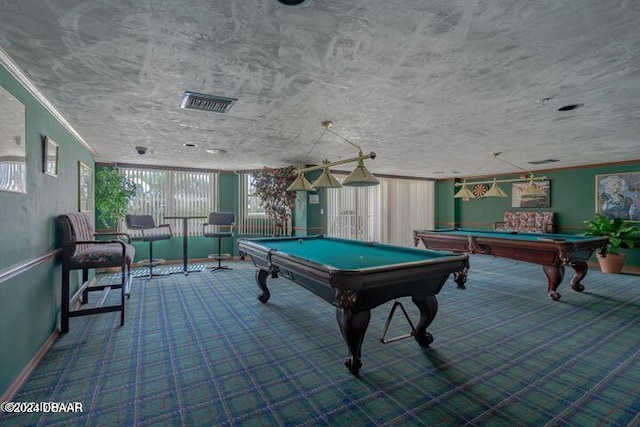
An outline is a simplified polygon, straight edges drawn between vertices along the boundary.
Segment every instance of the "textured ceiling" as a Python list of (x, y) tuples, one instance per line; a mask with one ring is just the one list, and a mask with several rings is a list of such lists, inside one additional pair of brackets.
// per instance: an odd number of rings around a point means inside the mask
[[(343, 140), (324, 132), (320, 122), (331, 119), (334, 131), (379, 157), (366, 163), (374, 173), (437, 178), (512, 172), (519, 169), (491, 158), (491, 152), (503, 152), (500, 158), (531, 170), (640, 159), (640, 1), (532, 0), (307, 0), (299, 6), (285, 6), (274, 0), (85, 0), (0, 0), (0, 46), (97, 153), (97, 160), (231, 170), (316, 163), (353, 157), (357, 151)], [(185, 90), (238, 98), (228, 114), (179, 109)], [(556, 163), (534, 166), (526, 162), (556, 158)], [(557, 109), (570, 104), (584, 104), (580, 109), (562, 112)], [(205, 154), (207, 147), (227, 150), (225, 155)], [(149, 147), (146, 155), (138, 156), (135, 146)]]

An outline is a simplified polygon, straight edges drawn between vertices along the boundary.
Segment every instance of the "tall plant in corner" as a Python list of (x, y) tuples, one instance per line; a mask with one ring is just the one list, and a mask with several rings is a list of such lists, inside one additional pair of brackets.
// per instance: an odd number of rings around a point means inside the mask
[(125, 176), (119, 168), (115, 167), (104, 167), (97, 171), (95, 179), (95, 205), (99, 221), (108, 228), (117, 228), (119, 223), (125, 216), (128, 210), (129, 202), (136, 194), (136, 185)]
[(253, 174), (253, 180), (255, 192), (260, 198), (260, 205), (265, 211), (267, 218), (273, 223), (273, 236), (283, 235), (288, 220), (290, 219), (292, 210), (295, 204), (296, 193), (285, 191), (296, 177), (295, 170), (293, 166), (281, 168), (264, 168), (260, 171)]

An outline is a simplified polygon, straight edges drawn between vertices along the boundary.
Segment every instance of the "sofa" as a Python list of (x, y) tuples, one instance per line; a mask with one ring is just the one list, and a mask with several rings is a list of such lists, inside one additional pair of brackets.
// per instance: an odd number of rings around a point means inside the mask
[(503, 221), (494, 223), (494, 229), (498, 231), (502, 231), (528, 233), (555, 233), (555, 219), (554, 212), (548, 211), (505, 211)]

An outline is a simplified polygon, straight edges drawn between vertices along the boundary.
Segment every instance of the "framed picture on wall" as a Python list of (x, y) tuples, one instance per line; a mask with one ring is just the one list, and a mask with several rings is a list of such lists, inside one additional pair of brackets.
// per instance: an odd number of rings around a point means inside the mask
[(595, 212), (614, 218), (620, 218), (631, 221), (640, 221), (640, 172), (630, 172), (628, 173), (623, 173), (604, 175), (596, 175), (596, 184), (595, 182), (596, 193)]
[(93, 170), (82, 162), (78, 162), (78, 178), (79, 212), (86, 212), (93, 211), (94, 207), (94, 175)]
[(512, 183), (512, 207), (525, 208), (545, 208), (550, 207), (550, 181), (534, 181), (535, 188), (530, 186), (531, 182)]
[(58, 175), (58, 157), (59, 147), (57, 143), (50, 138), (47, 135), (44, 139), (43, 162), (44, 173), (50, 176), (57, 177)]

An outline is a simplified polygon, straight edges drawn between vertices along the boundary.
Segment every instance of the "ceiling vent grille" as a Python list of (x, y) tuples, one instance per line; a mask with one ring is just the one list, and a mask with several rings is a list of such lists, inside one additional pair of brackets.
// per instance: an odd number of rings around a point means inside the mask
[(536, 165), (538, 165), (542, 164), (558, 162), (560, 160), (554, 159), (544, 159), (542, 160), (535, 160), (526, 162), (529, 164)]
[(192, 109), (211, 112), (224, 113), (228, 112), (233, 105), (238, 99), (212, 95), (210, 95), (192, 92), (185, 92), (183, 98), (181, 105), (181, 108), (186, 109)]

